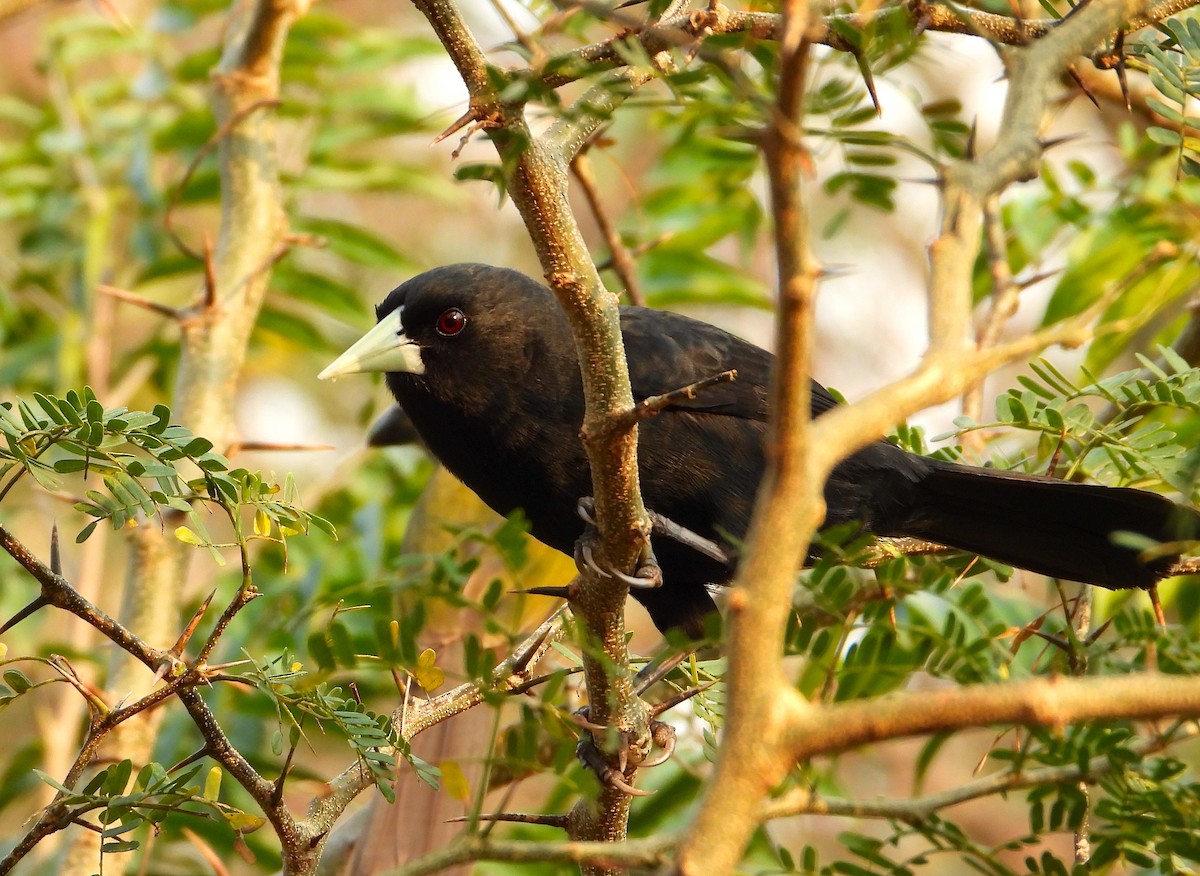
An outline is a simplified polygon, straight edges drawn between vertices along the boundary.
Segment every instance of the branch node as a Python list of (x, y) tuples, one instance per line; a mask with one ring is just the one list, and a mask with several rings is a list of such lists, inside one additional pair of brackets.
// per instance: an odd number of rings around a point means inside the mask
[(648, 397), (637, 403), (630, 409), (618, 415), (614, 424), (617, 429), (628, 430), (642, 420), (651, 418), (671, 406), (696, 399), (700, 392), (722, 383), (733, 382), (737, 377), (737, 369), (729, 369), (667, 393)]

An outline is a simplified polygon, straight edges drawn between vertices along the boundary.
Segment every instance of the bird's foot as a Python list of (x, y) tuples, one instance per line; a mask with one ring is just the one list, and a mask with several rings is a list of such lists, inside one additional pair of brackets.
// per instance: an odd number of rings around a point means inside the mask
[[(573, 713), (570, 720), (588, 732), (581, 736), (577, 749), (577, 756), (583, 764), (594, 772), (603, 784), (632, 796), (647, 796), (649, 792), (639, 790), (631, 785), (632, 773), (638, 768), (651, 768), (665, 763), (675, 753), (676, 735), (673, 726), (657, 719), (665, 712), (709, 688), (714, 682), (682, 690), (663, 700), (649, 705), (648, 737), (638, 746), (634, 734), (628, 731), (619, 731), (619, 745), (614, 753), (606, 755), (596, 743), (596, 734), (607, 734), (610, 728), (591, 722), (587, 706)], [(683, 651), (647, 664), (634, 678), (636, 694), (640, 697), (654, 685), (660, 681), (690, 655), (691, 651)]]
[[(618, 731), (619, 743), (615, 752), (606, 755), (596, 744), (594, 733), (607, 733), (609, 729), (590, 722), (587, 718), (587, 708), (585, 707), (574, 714), (574, 721), (589, 732), (581, 736), (576, 752), (581, 763), (595, 774), (601, 783), (630, 796), (650, 796), (653, 792), (639, 789), (632, 785), (633, 774), (639, 767), (650, 768), (664, 763), (675, 753), (676, 735), (672, 725), (652, 718), (648, 724), (649, 734), (639, 745), (636, 735), (629, 731)], [(652, 753), (655, 748), (660, 749), (656, 755)]]
[(653, 792), (636, 788), (631, 782), (632, 774), (640, 764), (632, 765), (631, 753), (634, 749), (631, 743), (632, 737), (628, 732), (622, 731), (620, 747), (616, 753), (616, 765), (611, 765), (609, 758), (597, 746), (593, 737), (589, 734), (582, 736), (576, 750), (576, 754), (582, 764), (594, 773), (602, 784), (630, 796), (650, 796)]
[(582, 497), (577, 504), (577, 514), (587, 524), (584, 533), (576, 542), (574, 553), (575, 564), (581, 574), (589, 572), (601, 578), (620, 580), (632, 589), (651, 589), (661, 587), (663, 583), (662, 572), (649, 541), (644, 543), (637, 559), (636, 570), (632, 576), (615, 569), (602, 566), (594, 557), (593, 548), (596, 538), (596, 522), (594, 516), (595, 506), (593, 497)]
[[(652, 509), (646, 509), (652, 526), (652, 533), (669, 538), (702, 554), (720, 563), (728, 564), (732, 561), (721, 545), (677, 523)], [(577, 514), (590, 527), (596, 527), (594, 497), (582, 497), (577, 504)]]

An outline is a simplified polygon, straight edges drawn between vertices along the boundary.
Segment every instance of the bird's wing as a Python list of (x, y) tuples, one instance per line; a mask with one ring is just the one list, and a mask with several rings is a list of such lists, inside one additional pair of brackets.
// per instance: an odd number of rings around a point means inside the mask
[[(774, 357), (769, 352), (710, 324), (671, 312), (638, 307), (623, 307), (621, 315), (622, 329), (635, 401), (671, 392), (731, 369), (737, 370), (736, 380), (704, 388), (692, 399), (682, 399), (671, 404), (667, 409), (703, 412), (753, 420), (766, 421), (769, 409), (767, 388)], [(812, 414), (819, 415), (839, 403), (823, 386), (811, 381)]]

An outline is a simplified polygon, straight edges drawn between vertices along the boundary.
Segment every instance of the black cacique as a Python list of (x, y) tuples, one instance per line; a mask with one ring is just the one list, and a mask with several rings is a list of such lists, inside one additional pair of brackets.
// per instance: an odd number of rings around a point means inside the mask
[[(503, 516), (522, 508), (535, 538), (569, 555), (583, 531), (576, 504), (592, 491), (589, 465), (579, 438), (584, 410), (581, 377), (568, 321), (549, 289), (516, 271), (484, 265), (464, 264), (435, 268), (396, 287), (377, 308), (378, 324), (319, 375), (323, 379), (356, 372), (385, 372), (387, 384), (431, 453), (493, 509)], [(850, 456), (835, 467), (824, 487), (827, 526), (856, 520), (876, 535), (923, 538), (1046, 575), (1118, 589), (1150, 586), (1166, 574), (1178, 556), (1159, 557), (1147, 563), (1113, 536), (1128, 531), (1162, 543), (1200, 535), (1200, 514), (1153, 492), (1070, 482), (929, 459), (879, 440)], [(771, 353), (709, 324), (666, 311), (624, 305), (620, 317), (634, 400), (662, 394), (734, 368), (738, 379), (708, 389), (640, 423), (638, 452), (642, 493), (646, 507), (721, 545), (731, 558), (748, 528), (757, 488), (763, 473)], [(664, 577), (661, 588), (632, 590), (661, 632), (677, 627), (696, 637), (715, 606), (708, 587), (728, 583), (736, 570), (670, 538), (655, 536), (652, 544)], [(812, 382), (812, 413), (816, 417), (838, 404), (828, 391)]]

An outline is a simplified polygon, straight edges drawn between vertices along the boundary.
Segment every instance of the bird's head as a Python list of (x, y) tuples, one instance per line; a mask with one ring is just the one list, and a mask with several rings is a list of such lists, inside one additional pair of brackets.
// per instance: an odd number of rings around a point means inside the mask
[(524, 376), (534, 349), (555, 333), (563, 318), (548, 288), (513, 270), (474, 264), (461, 264), (436, 268), (412, 278), (391, 291), (376, 309), (377, 324), (320, 373), (321, 380), (359, 372), (382, 372), (388, 374), (388, 382), (394, 392), (408, 385), (441, 394), (457, 392), (486, 383), (493, 384)]

